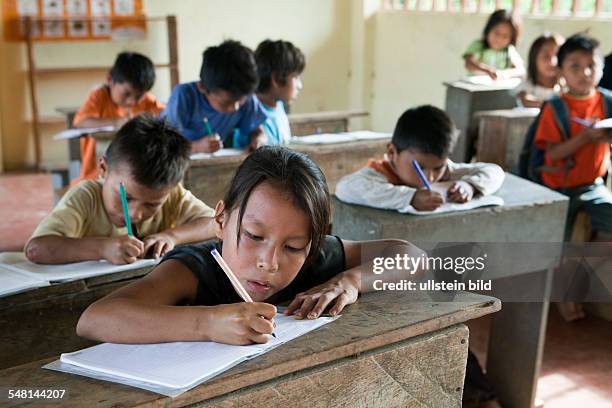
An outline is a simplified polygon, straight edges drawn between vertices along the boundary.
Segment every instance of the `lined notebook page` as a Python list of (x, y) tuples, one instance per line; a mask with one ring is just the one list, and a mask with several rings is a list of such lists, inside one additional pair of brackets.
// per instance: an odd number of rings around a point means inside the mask
[(27, 276), (6, 268), (0, 266), (0, 297), (25, 291), (31, 289), (49, 285), (49, 282), (43, 279)]
[[(456, 203), (447, 201), (438, 208), (433, 211), (420, 211), (415, 209), (411, 206), (400, 212), (416, 215), (421, 215), (438, 214), (447, 212), (464, 211), (487, 206), (501, 206), (504, 204), (504, 200), (500, 197), (492, 195), (487, 196), (478, 196), (465, 203)], [(431, 185), (432, 190), (438, 192), (447, 200), (447, 193), (448, 189), (454, 182), (451, 181), (447, 182), (443, 182), (435, 183)]]
[(145, 259), (139, 260), (131, 264), (119, 265), (115, 265), (106, 261), (90, 261), (56, 265), (43, 265), (30, 262), (22, 252), (6, 252), (0, 254), (0, 266), (31, 278), (41, 279), (52, 282), (58, 282), (79, 279), (147, 267), (157, 264), (160, 259)]
[(189, 388), (226, 370), (241, 362), (266, 352), (277, 346), (301, 336), (336, 319), (338, 317), (325, 317), (314, 320), (295, 320), (291, 317), (278, 315), (274, 319), (277, 325), (275, 333), (278, 337), (263, 345), (237, 346), (208, 342), (180, 342), (156, 344), (132, 345), (105, 343), (72, 353), (62, 354), (60, 360), (64, 363), (82, 368), (92, 373), (102, 373), (106, 374), (105, 379), (112, 381), (114, 376), (118, 381), (128, 379), (169, 388), (180, 389)]

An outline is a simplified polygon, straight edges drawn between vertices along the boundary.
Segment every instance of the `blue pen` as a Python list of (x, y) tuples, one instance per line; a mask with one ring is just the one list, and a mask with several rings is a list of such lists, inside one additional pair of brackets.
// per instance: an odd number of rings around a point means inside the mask
[(413, 159), (412, 163), (414, 167), (422, 181), (425, 187), (429, 190), (431, 190), (431, 187), (428, 181), (416, 159)]
[(593, 127), (595, 123), (592, 122), (581, 118), (576, 117), (572, 117), (571, 120), (581, 125), (589, 128)]

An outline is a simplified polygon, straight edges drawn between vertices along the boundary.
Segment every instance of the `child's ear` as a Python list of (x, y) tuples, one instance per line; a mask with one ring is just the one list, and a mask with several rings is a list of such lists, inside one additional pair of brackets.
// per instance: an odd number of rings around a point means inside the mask
[(276, 72), (272, 72), (271, 77), (271, 82), (272, 88), (279, 88), (282, 86), (279, 80), (278, 81), (278, 76)]
[(98, 163), (98, 169), (99, 177), (104, 178), (105, 178), (108, 172), (108, 165), (106, 161), (104, 156), (103, 156), (99, 158)]
[(215, 227), (215, 234), (218, 239), (223, 239), (223, 232), (225, 225), (225, 208), (223, 200), (219, 200), (215, 207), (215, 213), (214, 217)]
[(108, 73), (107, 71), (106, 80), (107, 84), (110, 88), (111, 85), (113, 85), (114, 81), (113, 81), (109, 71)]
[(396, 158), (398, 154), (397, 149), (393, 143), (389, 142), (387, 145), (386, 156), (388, 161), (393, 162)]

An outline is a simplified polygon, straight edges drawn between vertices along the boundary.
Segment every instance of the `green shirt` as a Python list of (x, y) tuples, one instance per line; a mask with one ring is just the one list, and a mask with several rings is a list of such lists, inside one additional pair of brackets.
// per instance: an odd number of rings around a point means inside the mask
[(503, 50), (497, 50), (489, 48), (485, 48), (483, 40), (479, 39), (480, 40), (474, 40), (467, 48), (463, 55), (464, 58), (470, 55), (476, 55), (478, 61), (499, 70), (507, 69), (515, 67), (522, 66), (522, 60), (515, 47), (511, 44)]

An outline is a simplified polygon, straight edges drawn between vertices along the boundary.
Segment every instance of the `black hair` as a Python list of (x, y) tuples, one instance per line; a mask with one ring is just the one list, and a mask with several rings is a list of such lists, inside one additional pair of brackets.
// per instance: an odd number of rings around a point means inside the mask
[(109, 170), (123, 164), (128, 166), (132, 176), (136, 182), (149, 188), (163, 188), (177, 184), (181, 181), (188, 166), (191, 149), (191, 143), (176, 130), (167, 126), (165, 120), (148, 115), (142, 114), (132, 119), (120, 128), (114, 139), (106, 150), (105, 157)]
[(258, 83), (257, 68), (252, 51), (237, 41), (227, 40), (219, 45), (207, 48), (203, 54), (203, 60), (200, 72), (200, 81), (203, 87), (209, 92), (224, 91), (228, 92), (235, 97), (240, 97), (251, 94), (255, 91)]
[(534, 84), (537, 84), (537, 78), (538, 74), (537, 69), (537, 57), (541, 49), (544, 45), (548, 43), (552, 43), (559, 47), (563, 42), (563, 37), (557, 33), (553, 33), (545, 32), (537, 38), (532, 44), (529, 51), (528, 58), (528, 65), (527, 74), (528, 80)]
[(457, 135), (457, 131), (454, 125), (446, 113), (440, 109), (430, 105), (422, 105), (405, 111), (398, 120), (391, 141), (399, 153), (407, 149), (414, 150), (420, 153), (428, 154), (432, 154), (440, 158), (444, 158), (448, 156), (452, 150), (456, 141)]
[(319, 252), (329, 226), (331, 213), (328, 188), (325, 177), (322, 171), (306, 154), (294, 151), (282, 146), (265, 146), (256, 150), (246, 158), (236, 171), (224, 198), (225, 209), (227, 218), (234, 209), (239, 208), (237, 224), (237, 240), (239, 244), (242, 219), (250, 196), (255, 188), (265, 181), (288, 195), (294, 205), (305, 213), (310, 219), (310, 227), (311, 247), (305, 263), (311, 262)]
[(558, 60), (558, 66), (561, 67), (563, 62), (569, 54), (578, 51), (583, 51), (594, 55), (599, 52), (599, 48), (600, 44), (598, 40), (584, 33), (578, 33), (567, 38), (563, 45), (559, 48), (557, 56)]
[(110, 79), (116, 83), (128, 83), (137, 90), (143, 92), (149, 91), (153, 87), (156, 76), (154, 66), (151, 60), (142, 54), (131, 52), (121, 52), (117, 57), (113, 65), (110, 70)]
[(305, 67), (305, 57), (299, 48), (295, 47), (291, 42), (281, 40), (275, 41), (267, 39), (260, 43), (255, 51), (255, 58), (258, 70), (259, 82), (257, 92), (267, 92), (271, 86), (272, 76), (274, 73), (276, 79), (281, 85), (285, 85), (289, 75), (294, 74), (301, 74)]
[(510, 25), (512, 33), (511, 37), (510, 44), (516, 46), (518, 39), (520, 35), (520, 25), (517, 16), (515, 16), (513, 12), (505, 9), (499, 9), (492, 13), (489, 18), (487, 22), (483, 31), (483, 35), (482, 39), (485, 48), (490, 48), (490, 45), (488, 44), (487, 37), (490, 32), (493, 28), (499, 24), (503, 23), (507, 23)]

